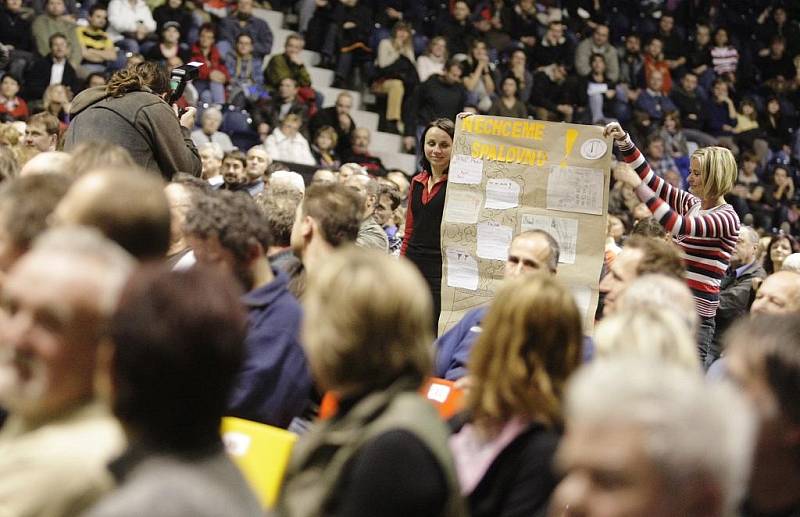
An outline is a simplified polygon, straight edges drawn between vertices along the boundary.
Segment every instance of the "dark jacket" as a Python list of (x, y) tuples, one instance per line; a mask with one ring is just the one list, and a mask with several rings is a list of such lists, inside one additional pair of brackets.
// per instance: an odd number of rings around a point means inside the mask
[(308, 366), (299, 338), (302, 313), (299, 303), (287, 290), (288, 278), (285, 274), (273, 268), (275, 276), (273, 281), (244, 295), (242, 299), (249, 313), (249, 323), (248, 334), (245, 341), (246, 351), (245, 359), (230, 397), (228, 411), (230, 415), (279, 427), (287, 428), (294, 417), (299, 416), (310, 399), (312, 383)]
[(351, 137), (356, 125), (352, 117), (348, 115), (350, 119), (350, 128), (346, 132), (341, 126), (338, 113), (336, 107), (332, 106), (318, 111), (316, 115), (309, 120), (309, 134), (313, 140), (318, 130), (325, 126), (331, 126), (336, 132), (338, 137), (336, 150), (339, 155), (345, 154), (351, 148)]
[(244, 26), (240, 25), (240, 21), (235, 13), (220, 21), (220, 40), (225, 40), (234, 45), (240, 34), (245, 33), (249, 34), (252, 38), (253, 44), (253, 54), (258, 57), (263, 57), (271, 53), (273, 42), (273, 35), (267, 23), (263, 20), (252, 15), (244, 22)]
[[(52, 56), (48, 55), (35, 61), (33, 65), (28, 71), (26, 75), (26, 83), (23, 97), (29, 101), (41, 100), (45, 91), (50, 84), (51, 70), (53, 66)], [(61, 84), (69, 87), (74, 94), (78, 93), (81, 89), (81, 83), (74, 68), (67, 59), (62, 78)]]
[(415, 102), (417, 118), (416, 126), (424, 126), (429, 122), (438, 118), (448, 118), (454, 121), (457, 114), (461, 112), (467, 100), (467, 92), (462, 83), (448, 84), (441, 75), (432, 75), (417, 88)]
[(31, 20), (25, 18), (19, 13), (14, 13), (4, 8), (0, 10), (0, 42), (9, 45), (13, 45), (16, 50), (33, 52), (33, 43), (31, 27)]
[(178, 119), (168, 104), (159, 96), (146, 92), (131, 92), (119, 97), (108, 97), (104, 87), (96, 87), (84, 91), (73, 99), (71, 110), (72, 121), (64, 137), (64, 150), (69, 151), (79, 144), (85, 142), (105, 141), (119, 145), (129, 151), (134, 161), (143, 168), (158, 171), (168, 181), (176, 172), (186, 172), (199, 177), (202, 167), (199, 156), (190, 136), (189, 130), (180, 126)]
[(715, 341), (719, 342), (720, 338), (736, 319), (746, 315), (749, 311), (755, 294), (753, 287), (753, 279), (758, 278), (764, 279), (766, 273), (761, 265), (754, 263), (737, 278), (734, 271), (721, 280), (719, 304), (715, 318), (716, 323), (715, 334)]

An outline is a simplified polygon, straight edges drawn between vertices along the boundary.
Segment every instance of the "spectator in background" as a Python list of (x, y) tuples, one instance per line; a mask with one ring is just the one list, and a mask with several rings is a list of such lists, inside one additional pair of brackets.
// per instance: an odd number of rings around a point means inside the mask
[(248, 150), (246, 155), (247, 161), (247, 171), (248, 179), (253, 182), (258, 182), (259, 180), (262, 184), (267, 182), (269, 178), (269, 168), (272, 163), (272, 159), (270, 156), (262, 146), (253, 146)]
[(631, 33), (625, 37), (624, 46), (618, 49), (620, 72), (620, 76), (619, 81), (627, 85), (632, 89), (638, 88), (643, 75), (644, 59), (641, 53), (641, 39), (639, 35), (635, 33)]
[(13, 178), (3, 182), (0, 186), (0, 273), (7, 274), (18, 259), (28, 252), (36, 238), (48, 228), (48, 219), (58, 203), (68, 190), (71, 180), (65, 175), (51, 174)]
[(362, 0), (345, 0), (333, 7), (331, 22), (327, 30), (324, 43), (322, 48), (323, 64), (332, 65), (335, 61), (335, 75), (334, 86), (345, 86), (350, 83), (351, 75), (354, 65), (361, 67), (374, 56), (369, 44), (371, 33), (374, 27), (373, 13), (370, 5)]
[(651, 89), (650, 77), (654, 72), (659, 71), (662, 75), (662, 84), (658, 91), (666, 96), (670, 93), (672, 86), (671, 68), (663, 53), (663, 41), (657, 37), (653, 37), (646, 47), (646, 51), (644, 57), (644, 77), (646, 86)]
[(162, 179), (154, 174), (133, 167), (125, 169), (108, 165), (84, 175), (74, 182), (53, 213), (53, 223), (65, 226), (88, 226), (98, 229), (107, 238), (115, 242), (140, 261), (162, 260), (168, 251), (171, 237), (170, 212), (168, 201), (164, 193)]
[(111, 0), (108, 5), (109, 34), (120, 47), (129, 52), (138, 53), (147, 51), (147, 43), (151, 44), (157, 27), (149, 6), (142, 0)]
[(587, 122), (596, 123), (611, 119), (616, 112), (615, 101), (617, 94), (615, 87), (615, 83), (609, 80), (606, 73), (606, 65), (603, 56), (595, 53), (591, 58), (591, 73), (587, 76), (579, 79), (577, 85), (577, 104), (586, 111), (583, 117)]
[(712, 96), (706, 104), (706, 113), (705, 130), (711, 135), (717, 138), (718, 144), (730, 148), (736, 154), (738, 154), (738, 148), (735, 144), (732, 137), (734, 128), (736, 124), (737, 113), (734, 104), (729, 95), (729, 87), (727, 83), (720, 79), (714, 81), (712, 88)]
[(9, 58), (10, 62), (8, 71), (18, 77), (23, 77), (26, 66), (34, 59), (34, 45), (31, 24), (32, 12), (23, 6), (22, 0), (5, 0), (0, 11), (0, 40), (9, 51)]
[(191, 138), (195, 145), (199, 146), (205, 143), (211, 142), (219, 144), (224, 152), (232, 150), (235, 148), (228, 135), (218, 130), (222, 123), (222, 113), (220, 109), (216, 107), (209, 107), (204, 110), (201, 116), (201, 128), (192, 131)]
[(161, 62), (168, 62), (177, 58), (184, 62), (190, 61), (190, 52), (188, 46), (181, 42), (181, 32), (182, 28), (176, 21), (167, 21), (159, 28), (160, 39), (159, 43), (151, 48), (145, 55), (146, 59)]
[(500, 91), (501, 82), (505, 76), (513, 76), (519, 83), (519, 100), (526, 105), (529, 101), (533, 83), (533, 75), (528, 69), (528, 65), (527, 56), (523, 50), (519, 49), (515, 49), (511, 51), (508, 61), (505, 65), (498, 67), (495, 71), (495, 80)]
[(688, 139), (697, 143), (701, 146), (716, 145), (716, 139), (703, 131), (707, 117), (706, 110), (706, 101), (698, 92), (698, 76), (692, 72), (688, 72), (681, 78), (680, 85), (673, 86), (670, 97), (681, 116), (681, 125)]
[(787, 81), (795, 76), (795, 68), (792, 59), (793, 56), (787, 54), (786, 49), (786, 42), (784, 38), (778, 34), (772, 37), (769, 47), (766, 49), (766, 55), (762, 54), (755, 63), (760, 72), (760, 77), (762, 84), (766, 83), (768, 85), (775, 80), (780, 81)]
[(206, 142), (198, 145), (198, 154), (202, 163), (202, 169), (201, 178), (207, 181), (212, 187), (217, 188), (223, 184), (223, 178), (221, 173), (222, 165), (222, 161), (224, 157), (224, 151), (218, 142)]
[(221, 167), (224, 184), (222, 188), (225, 190), (238, 191), (245, 190), (249, 181), (246, 170), (246, 157), (239, 149), (235, 149), (225, 153)]
[(0, 81), (0, 115), (4, 115), (12, 120), (27, 120), (29, 113), (27, 102), (18, 95), (21, 88), (20, 79), (15, 76), (11, 73), (6, 73)]
[(462, 62), (463, 72), (462, 82), (468, 94), (467, 102), (477, 107), (480, 112), (484, 113), (488, 111), (491, 106), (492, 98), (495, 88), (493, 77), (494, 65), (490, 62), (487, 46), (485, 42), (481, 40), (474, 40), (472, 43), (469, 56)]
[[(277, 507), (279, 514), (289, 516), (323, 512), (357, 515), (380, 515), (459, 516), (466, 515), (447, 441), (449, 433), (433, 407), (416, 392), (430, 368), (431, 303), (422, 280), (412, 265), (366, 250), (351, 249), (336, 253), (310, 275), (306, 297), (307, 316), (304, 325), (308, 356), (317, 382), (323, 390), (336, 392), (340, 400), (339, 411), (334, 420), (317, 422), (294, 449)], [(393, 293), (391, 300), (384, 296), (387, 291)]]
[(69, 112), (71, 104), (72, 96), (68, 89), (63, 84), (54, 84), (47, 87), (42, 98), (42, 107), (45, 112), (49, 113), (58, 118), (62, 129), (66, 129), (69, 121)]
[(763, 261), (764, 269), (768, 275), (778, 272), (782, 269), (783, 262), (789, 255), (796, 252), (800, 252), (800, 248), (796, 240), (789, 235), (781, 233), (771, 237), (766, 247), (766, 251)]
[(795, 316), (800, 310), (800, 274), (792, 271), (776, 271), (765, 278), (756, 292), (755, 298), (750, 311), (754, 314), (791, 314)]
[(714, 33), (713, 38), (713, 45), (710, 50), (713, 69), (718, 79), (729, 80), (733, 78), (737, 70), (739, 59), (739, 51), (730, 43), (727, 29), (723, 27), (719, 27)]
[(443, 36), (448, 43), (448, 49), (451, 57), (455, 57), (460, 54), (464, 56), (468, 53), (473, 41), (479, 37), (479, 33), (473, 24), (470, 18), (471, 10), (469, 3), (463, 0), (458, 0), (452, 4), (451, 12), (439, 18), (438, 26), (435, 32)]
[(792, 127), (788, 117), (783, 112), (779, 98), (772, 96), (766, 101), (766, 108), (759, 122), (759, 127), (763, 130), (770, 149), (774, 152), (787, 150), (789, 144), (792, 131)]
[(675, 26), (675, 14), (672, 12), (664, 12), (659, 20), (656, 36), (662, 44), (664, 59), (666, 60), (669, 70), (678, 72), (682, 71), (687, 61), (686, 55), (687, 51), (686, 47), (684, 43), (685, 39), (679, 32)]
[(430, 76), (444, 73), (444, 66), (447, 60), (448, 56), (447, 40), (442, 36), (436, 36), (430, 40), (425, 51), (417, 60), (416, 67), (420, 82), (425, 82)]
[(487, 115), (520, 118), (527, 118), (528, 114), (526, 106), (519, 98), (519, 89), (520, 85), (518, 79), (512, 76), (506, 76), (500, 83), (500, 95), (493, 102), (491, 107)]
[(575, 115), (574, 96), (568, 80), (568, 73), (564, 64), (556, 63), (542, 68), (534, 74), (531, 98), (531, 104), (528, 111), (540, 120), (572, 122)]
[(10, 412), (0, 436), (0, 502), (4, 510), (14, 515), (60, 515), (82, 513), (109, 488), (105, 472), (106, 465), (125, 446), (122, 430), (96, 395), (94, 377), (98, 366), (96, 357), (108, 323), (117, 305), (118, 297), (134, 264), (129, 255), (94, 231), (84, 228), (48, 231), (38, 239), (34, 248), (16, 263), (3, 283), (3, 329), (4, 353), (0, 365), (5, 381), (0, 392), (0, 404)]
[(365, 127), (357, 127), (353, 133), (352, 146), (349, 153), (345, 154), (341, 160), (347, 163), (355, 163), (364, 167), (370, 175), (381, 177), (386, 175), (386, 170), (380, 158), (371, 154), (369, 149), (371, 138), (371, 134), (369, 129)]
[(186, 232), (199, 264), (211, 266), (235, 275), (246, 294), (240, 300), (248, 311), (249, 324), (245, 341), (245, 359), (240, 368), (228, 401), (227, 414), (283, 428), (288, 427), (293, 418), (301, 414), (311, 393), (311, 380), (309, 370), (299, 339), (302, 312), (297, 300), (287, 291), (288, 277), (270, 265), (266, 255), (271, 243), (261, 212), (251, 197), (241, 193), (219, 192), (201, 198), (187, 215)]
[(187, 7), (184, 0), (168, 0), (155, 8), (152, 14), (157, 26), (157, 33), (163, 34), (164, 27), (169, 22), (177, 23), (180, 33), (180, 42), (186, 45), (197, 37), (197, 30), (192, 13)]
[(709, 26), (702, 23), (696, 24), (694, 39), (688, 49), (686, 65), (687, 71), (695, 75), (699, 80), (701, 77), (704, 88), (709, 87), (715, 75), (714, 73), (711, 55), (711, 30)]
[[(47, 56), (52, 50), (52, 44), (51, 37), (56, 34), (60, 34), (67, 40), (68, 44), (65, 56), (73, 67), (78, 67), (81, 61), (81, 48), (77, 40), (76, 25), (71, 16), (66, 13), (64, 0), (47, 0), (45, 7), (45, 12), (34, 19), (31, 29), (35, 41), (37, 53), (41, 56)], [(128, 1), (126, 0), (113, 0), (117, 1)]]
[(314, 184), (308, 187), (302, 201), (297, 208), (291, 234), (291, 246), (295, 255), (301, 259), (306, 270), (314, 272), (328, 261), (335, 248), (355, 243), (361, 221), (362, 202), (356, 192), (340, 183), (332, 184)]
[(409, 101), (412, 96), (412, 91), (418, 84), (411, 30), (410, 26), (401, 22), (394, 25), (391, 37), (380, 42), (375, 63), (375, 81), (372, 88), (377, 91), (387, 95), (385, 112), (380, 130), (391, 133), (401, 134), (400, 126), (407, 117), (403, 117), (403, 112), (410, 110)]
[[(423, 130), (429, 121), (444, 118), (452, 120), (462, 111), (467, 102), (467, 92), (462, 80), (463, 68), (458, 60), (451, 58), (446, 62), (444, 73), (440, 75), (433, 75), (418, 87), (415, 101), (417, 118), (415, 132), (417, 140), (421, 139)], [(404, 147), (409, 150), (415, 146), (415, 137), (406, 131), (404, 142)]]
[(663, 178), (669, 170), (677, 170), (677, 166), (671, 155), (666, 152), (664, 140), (660, 135), (652, 135), (648, 140), (644, 155), (650, 166), (652, 171), (658, 176)]
[(38, 113), (30, 118), (27, 123), (25, 133), (25, 146), (34, 148), (39, 152), (55, 151), (59, 141), (60, 131), (60, 125), (58, 119), (49, 113)]
[(289, 287), (290, 292), (298, 298), (303, 289), (296, 290), (297, 284), (303, 281), (303, 265), (291, 249), (291, 233), (298, 206), (303, 198), (302, 193), (292, 188), (277, 187), (271, 184), (263, 193), (255, 197), (256, 201), (264, 216), (264, 223), (272, 238), (271, 246), (267, 249), (267, 256), (271, 265), (275, 268), (287, 274), (290, 278)]
[[(562, 424), (561, 400), (567, 379), (580, 364), (582, 335), (581, 316), (569, 291), (544, 271), (512, 279), (502, 286), (485, 316), (483, 329), (470, 358), (470, 387), (467, 397), (468, 419), (462, 417), (459, 428), (449, 442), (455, 459), (461, 492), (467, 499), (471, 515), (476, 517), (506, 514), (535, 515), (544, 511), (557, 481), (551, 467), (559, 439), (559, 429)], [(486, 459), (489, 449), (495, 452)], [(525, 387), (519, 390), (510, 386)]]
[(591, 71), (590, 60), (592, 54), (602, 54), (605, 59), (607, 67), (607, 75), (610, 80), (615, 82), (619, 80), (619, 63), (617, 51), (615, 47), (609, 43), (609, 26), (600, 24), (596, 27), (592, 33), (591, 38), (587, 38), (578, 45), (575, 51), (575, 68), (578, 75), (583, 76), (589, 75)]
[(233, 51), (229, 52), (225, 59), (226, 67), (231, 75), (228, 98), (230, 104), (243, 108), (251, 108), (254, 104), (267, 98), (269, 95), (265, 88), (261, 74), (262, 60), (253, 55), (253, 41), (251, 36), (245, 32), (237, 37)]
[(771, 221), (768, 228), (783, 228), (783, 225), (788, 223), (793, 216), (792, 211), (792, 206), (796, 201), (794, 180), (786, 166), (779, 165), (773, 168), (770, 182), (765, 185), (762, 199), (772, 214)]
[(388, 238), (382, 227), (377, 222), (375, 214), (378, 200), (379, 188), (378, 180), (365, 175), (354, 175), (345, 182), (345, 186), (358, 192), (362, 200), (361, 222), (356, 240), (356, 245), (364, 248), (376, 250), (388, 254), (389, 250)]
[[(191, 59), (204, 64), (200, 69), (198, 78), (192, 82), (200, 96), (200, 100), (205, 103), (224, 104), (226, 99), (226, 86), (230, 79), (230, 74), (224, 63), (223, 58), (215, 45), (216, 31), (212, 25), (206, 24), (200, 28), (198, 40), (191, 49)], [(125, 1), (123, 0), (111, 0), (115, 1)]]
[(797, 313), (745, 319), (730, 333), (726, 352), (728, 374), (750, 400), (760, 420), (760, 427), (749, 484), (748, 496), (743, 515), (790, 515), (800, 511), (800, 463), (797, 457), (798, 435), (800, 428), (800, 392), (797, 385), (789, 380), (800, 377), (800, 364), (797, 359), (800, 351), (800, 330)]
[(280, 123), (267, 138), (264, 146), (268, 155), (274, 160), (305, 165), (314, 165), (316, 161), (312, 153), (308, 142), (300, 131), (302, 120), (298, 115), (290, 113), (283, 118)]
[(247, 322), (245, 314), (238, 302), (239, 292), (227, 276), (213, 271), (193, 269), (183, 272), (172, 272), (163, 267), (137, 272), (124, 288), (119, 309), (111, 323), (110, 335), (114, 350), (110, 368), (113, 411), (124, 425), (130, 443), (125, 453), (113, 463), (112, 472), (119, 486), (88, 513), (89, 517), (108, 517), (124, 514), (148, 513), (156, 504), (162, 513), (210, 516), (222, 514), (239, 517), (253, 516), (261, 511), (259, 502), (225, 450), (219, 432), (220, 420), (225, 411), (227, 399), (242, 361)]
[(53, 84), (62, 84), (70, 88), (73, 93), (80, 92), (81, 84), (76, 71), (68, 59), (70, 52), (70, 42), (64, 34), (56, 33), (50, 37), (49, 47), (51, 51), (33, 63), (26, 76), (26, 82), (25, 95), (28, 101), (32, 102), (41, 99), (47, 87)]
[(118, 51), (109, 35), (105, 30), (107, 25), (108, 11), (102, 4), (95, 4), (89, 9), (88, 25), (76, 28), (76, 38), (79, 45), (82, 57), (81, 66), (87, 72), (103, 72), (109, 69), (115, 70), (124, 67), (124, 56)]
[(736, 248), (732, 254), (729, 268), (721, 283), (720, 290), (720, 304), (715, 317), (716, 322), (714, 343), (717, 349), (721, 351), (722, 337), (735, 321), (748, 313), (755, 296), (754, 280), (764, 278), (766, 273), (760, 263), (756, 260), (758, 247), (758, 233), (752, 228), (748, 226), (741, 226)]
[(196, 264), (194, 253), (190, 246), (184, 228), (187, 214), (200, 195), (206, 195), (212, 190), (208, 183), (198, 178), (180, 173), (164, 187), (164, 192), (167, 199), (171, 215), (170, 220), (171, 235), (169, 248), (166, 254), (165, 263), (170, 270), (177, 271), (182, 271), (190, 268)]
[(356, 125), (350, 114), (353, 106), (353, 96), (347, 91), (339, 93), (336, 99), (335, 105), (318, 111), (309, 121), (309, 134), (316, 135), (322, 127), (327, 126), (332, 127), (336, 132), (337, 136), (336, 151), (340, 157), (350, 148), (352, 139), (352, 134), (355, 130)]
[(378, 199), (376, 204), (375, 213), (375, 220), (383, 229), (386, 234), (389, 248), (389, 254), (393, 256), (399, 256), (401, 245), (402, 247), (402, 235), (395, 220), (395, 213), (401, 202), (401, 195), (396, 185), (388, 179), (379, 183)]
[(254, 122), (259, 129), (265, 129), (271, 132), (273, 129), (278, 127), (282, 120), (290, 114), (299, 117), (301, 121), (301, 131), (305, 134), (307, 130), (307, 125), (309, 120), (308, 107), (299, 97), (299, 89), (295, 80), (289, 76), (280, 81), (280, 84), (276, 95), (274, 95), (266, 102), (258, 103), (257, 111), (254, 115)]
[(646, 112), (652, 121), (657, 123), (661, 122), (666, 112), (678, 110), (673, 102), (664, 92), (664, 76), (662, 72), (658, 70), (652, 70), (647, 81), (647, 88), (643, 89), (637, 99), (635, 105), (636, 109)]
[(267, 88), (273, 93), (277, 92), (282, 80), (286, 78), (290, 78), (294, 80), (296, 85), (301, 88), (311, 88), (311, 78), (302, 58), (302, 52), (306, 43), (302, 35), (293, 33), (286, 37), (286, 39), (283, 53), (272, 56), (266, 68), (263, 73), (263, 81)]
[[(661, 129), (658, 134), (664, 140), (664, 148), (667, 155), (672, 157), (677, 162), (687, 163), (689, 154), (687, 138), (682, 129), (681, 124), (680, 115), (678, 111), (669, 111), (664, 114), (663, 124)], [(681, 170), (689, 168), (680, 166)]]
[[(718, 517), (735, 514), (744, 496), (756, 430), (754, 415), (745, 400), (728, 385), (708, 385), (696, 371), (689, 371), (683, 366), (638, 358), (626, 357), (597, 361), (578, 372), (570, 381), (565, 401), (566, 432), (556, 456), (557, 470), (564, 475), (551, 501), (551, 516), (594, 515), (601, 510), (608, 516), (637, 515), (701, 516)], [(608, 484), (607, 475), (618, 481)]]
[(333, 169), (337, 169), (340, 164), (336, 150), (337, 142), (337, 135), (336, 130), (329, 126), (324, 126), (319, 129), (315, 135), (311, 148), (312, 153), (316, 161), (318, 167), (325, 167)]
[(250, 35), (254, 44), (253, 55), (257, 58), (262, 59), (271, 53), (273, 42), (273, 35), (267, 23), (253, 14), (254, 0), (237, 0), (236, 5), (236, 10), (230, 15), (219, 22), (219, 41), (218, 46), (222, 55), (226, 55), (231, 50), (231, 46), (236, 42), (240, 34), (246, 33)]
[(559, 18), (548, 22), (546, 31), (540, 44), (528, 52), (528, 56), (533, 69), (543, 67), (557, 63), (573, 63), (575, 58), (573, 45), (565, 35), (565, 26)]

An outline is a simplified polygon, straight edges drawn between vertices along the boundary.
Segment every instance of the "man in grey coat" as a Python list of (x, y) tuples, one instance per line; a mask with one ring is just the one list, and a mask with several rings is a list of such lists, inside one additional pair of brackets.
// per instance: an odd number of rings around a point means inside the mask
[(176, 172), (185, 172), (199, 177), (203, 168), (198, 153), (190, 137), (190, 130), (194, 127), (195, 109), (190, 107), (180, 118), (165, 100), (169, 92), (169, 76), (165, 68), (155, 63), (146, 62), (131, 66), (114, 74), (106, 86), (91, 88), (82, 92), (73, 100), (70, 112), (72, 120), (64, 139), (64, 150), (68, 152), (79, 144), (85, 142), (106, 141), (120, 146), (128, 150), (135, 162), (145, 169), (158, 171), (168, 182)]

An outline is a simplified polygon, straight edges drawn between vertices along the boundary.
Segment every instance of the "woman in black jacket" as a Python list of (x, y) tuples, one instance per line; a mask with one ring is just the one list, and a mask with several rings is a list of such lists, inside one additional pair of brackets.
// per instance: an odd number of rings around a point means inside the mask
[(441, 247), (441, 226), (446, 194), (447, 180), (455, 129), (453, 121), (442, 118), (430, 122), (425, 129), (420, 144), (424, 151), (420, 171), (412, 179), (408, 199), (405, 230), (401, 251), (401, 255), (405, 256), (417, 266), (428, 284), (433, 299), (434, 319), (434, 326), (437, 326), (441, 305), (442, 260)]

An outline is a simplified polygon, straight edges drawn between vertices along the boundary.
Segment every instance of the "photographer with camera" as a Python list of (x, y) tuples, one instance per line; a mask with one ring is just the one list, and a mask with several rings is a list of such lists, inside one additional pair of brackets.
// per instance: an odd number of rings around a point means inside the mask
[[(129, 66), (113, 75), (106, 86), (87, 89), (74, 98), (71, 109), (72, 121), (64, 138), (64, 150), (69, 151), (80, 143), (105, 141), (119, 145), (128, 150), (135, 162), (144, 168), (160, 172), (169, 181), (176, 172), (185, 172), (199, 177), (202, 167), (199, 155), (189, 135), (195, 121), (195, 108), (190, 107), (179, 117), (177, 107), (170, 107), (168, 100), (174, 101), (169, 72), (164, 67), (150, 61)], [(184, 81), (180, 81), (176, 87), (182, 86)]]

